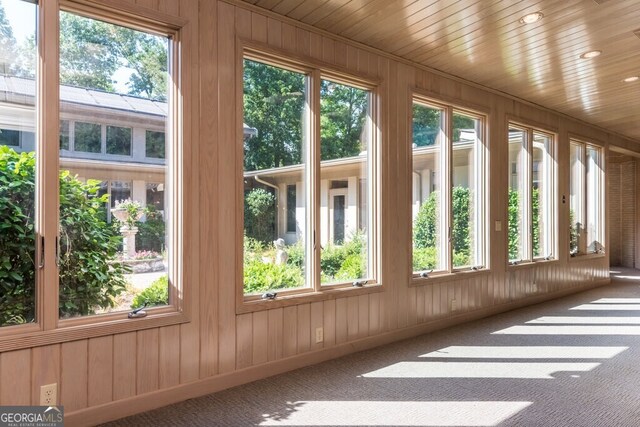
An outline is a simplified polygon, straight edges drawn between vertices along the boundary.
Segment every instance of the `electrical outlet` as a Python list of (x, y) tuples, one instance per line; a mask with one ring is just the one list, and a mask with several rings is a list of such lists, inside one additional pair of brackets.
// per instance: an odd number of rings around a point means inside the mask
[(457, 303), (456, 299), (452, 299), (450, 303), (451, 311), (452, 312), (453, 312), (457, 311), (458, 307), (457, 308)]
[(57, 383), (50, 384), (41, 386), (40, 391), (40, 406), (53, 406), (57, 405)]
[(531, 293), (537, 293), (538, 291), (538, 287), (536, 283), (533, 283), (531, 287)]
[(316, 343), (322, 343), (324, 338), (323, 335), (323, 329), (322, 327), (318, 327), (317, 329), (316, 327)]

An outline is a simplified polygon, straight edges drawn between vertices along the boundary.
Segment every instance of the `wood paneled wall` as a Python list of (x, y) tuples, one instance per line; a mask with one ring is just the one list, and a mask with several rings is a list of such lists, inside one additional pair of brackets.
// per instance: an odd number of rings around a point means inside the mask
[[(188, 159), (186, 179), (195, 221), (190, 230), (197, 253), (191, 253), (185, 268), (192, 268), (192, 321), (184, 324), (37, 347), (0, 354), (0, 405), (37, 403), (40, 385), (58, 382), (60, 401), (65, 407), (70, 425), (96, 423), (213, 391), (464, 320), (473, 319), (608, 280), (608, 257), (571, 260), (563, 249), (557, 261), (507, 268), (505, 231), (493, 231), (494, 221), (502, 221), (506, 230), (507, 159), (506, 129), (508, 117), (558, 132), (559, 204), (561, 211), (559, 230), (568, 230), (568, 210), (559, 200), (568, 192), (568, 134), (599, 143), (633, 147), (635, 143), (540, 108), (429, 71), (259, 11), (227, 1), (203, 0), (136, 0), (137, 5), (186, 18), (192, 37), (190, 70), (186, 78), (191, 89), (185, 96), (185, 144), (191, 144), (192, 159)], [(242, 185), (237, 178), (242, 162), (237, 112), (239, 76), (236, 59), (238, 39), (254, 40), (282, 51), (346, 68), (355, 75), (364, 72), (379, 79), (382, 117), (382, 277), (383, 291), (236, 315), (235, 291), (237, 258), (242, 205), (238, 195)], [(483, 110), (489, 115), (490, 191), (490, 268), (486, 271), (410, 287), (411, 240), (409, 139), (410, 87), (448, 102)], [(324, 342), (316, 345), (313, 332), (318, 325), (324, 327)], [(568, 233), (559, 233), (559, 248), (568, 248)], [(449, 300), (458, 300), (458, 310), (451, 314)]]

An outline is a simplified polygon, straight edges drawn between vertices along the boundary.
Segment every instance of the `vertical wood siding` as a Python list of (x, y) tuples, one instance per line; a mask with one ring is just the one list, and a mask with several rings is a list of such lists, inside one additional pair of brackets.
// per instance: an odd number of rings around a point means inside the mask
[[(186, 230), (188, 258), (185, 268), (192, 269), (192, 319), (189, 323), (2, 353), (0, 357), (0, 405), (38, 403), (40, 385), (58, 382), (60, 399), (68, 413), (224, 374), (243, 375), (235, 371), (325, 349), (452, 316), (450, 300), (457, 299), (457, 315), (574, 287), (608, 277), (608, 258), (569, 259), (567, 250), (560, 250), (560, 260), (512, 269), (506, 267), (506, 233), (493, 231), (494, 221), (501, 220), (506, 230), (507, 153), (504, 135), (507, 115), (542, 124), (559, 131), (560, 197), (567, 192), (568, 134), (573, 133), (607, 144), (617, 142), (614, 136), (542, 110), (410, 66), (359, 47), (223, 1), (171, 0), (130, 0), (134, 4), (187, 18), (192, 45), (184, 47), (189, 51), (188, 91), (185, 95), (185, 143), (191, 148), (185, 181), (196, 192), (190, 197), (195, 213)], [(382, 202), (381, 278), (383, 291), (236, 315), (237, 266), (241, 261), (240, 183), (236, 178), (242, 167), (242, 150), (238, 148), (240, 75), (236, 61), (238, 39), (254, 40), (281, 51), (343, 67), (353, 74), (365, 73), (378, 79), (381, 110)], [(488, 273), (414, 287), (410, 285), (411, 252), (410, 185), (410, 88), (483, 109), (489, 113), (490, 197), (488, 217), (490, 246)], [(561, 212), (559, 230), (568, 229), (567, 212)], [(324, 330), (324, 342), (316, 343), (316, 328)], [(568, 247), (568, 238), (560, 232), (559, 247)], [(321, 18), (338, 22), (337, 15)]]

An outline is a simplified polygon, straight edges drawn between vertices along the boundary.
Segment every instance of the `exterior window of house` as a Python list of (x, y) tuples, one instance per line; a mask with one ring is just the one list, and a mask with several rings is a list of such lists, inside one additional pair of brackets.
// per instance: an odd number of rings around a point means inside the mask
[[(161, 203), (165, 218), (173, 218), (171, 203), (165, 204), (164, 193), (168, 191), (167, 201), (172, 199), (166, 165), (157, 165), (132, 171), (124, 162), (110, 158), (96, 167), (61, 154), (60, 160), (60, 258), (59, 277), (60, 319), (66, 319), (127, 311), (147, 303), (147, 312), (154, 306), (163, 306), (171, 303), (171, 283), (175, 284), (173, 273), (170, 269), (174, 249), (167, 238), (171, 224), (165, 226), (163, 216), (153, 215), (146, 207), (150, 197), (154, 207)], [(60, 77), (60, 112), (68, 117), (109, 115), (112, 109), (121, 106), (123, 97), (135, 96), (135, 103), (142, 105), (168, 101), (169, 39), (68, 11), (60, 11)], [(111, 116), (108, 126), (78, 119), (74, 122), (73, 147), (75, 151), (108, 155), (131, 156), (134, 151), (133, 128), (128, 124), (133, 117), (141, 130), (167, 122), (167, 117), (144, 115), (131, 110), (126, 124)], [(88, 94), (80, 108), (74, 101), (73, 90)], [(168, 146), (163, 139), (155, 141), (155, 150), (164, 152)], [(67, 141), (69, 135), (61, 125), (60, 141)], [(104, 177), (108, 177), (108, 195), (100, 195), (104, 190)], [(123, 81), (118, 81), (120, 68), (128, 70)], [(93, 33), (102, 35), (99, 40), (82, 36)], [(114, 228), (118, 233), (118, 240), (108, 237)], [(107, 215), (91, 213), (101, 211), (107, 206)], [(144, 273), (153, 273), (153, 280), (148, 280)], [(95, 155), (94, 162), (100, 162), (103, 157)], [(86, 101), (98, 97), (99, 103)]]
[[(37, 178), (36, 165), (39, 161), (31, 132), (31, 147), (20, 143), (24, 132), (3, 128), (0, 131), (0, 229), (0, 323), (0, 327), (16, 327), (20, 332), (39, 319), (37, 307), (41, 300), (41, 295), (36, 293), (36, 283), (41, 259), (39, 255), (37, 226), (42, 220), (35, 210), (36, 193), (43, 191)], [(37, 48), (27, 40), (37, 40), (35, 27), (37, 7), (34, 3), (23, 1), (14, 1), (10, 4), (15, 13), (3, 17), (0, 57), (0, 79), (3, 83), (1, 91), (3, 101), (0, 105), (0, 124), (16, 128), (28, 127), (35, 130), (37, 126), (35, 110), (36, 100), (33, 95), (20, 97), (21, 104), (18, 112), (6, 99), (11, 99), (5, 80), (16, 78), (17, 74), (36, 77), (35, 61)], [(6, 37), (7, 32), (17, 36)], [(27, 61), (18, 61), (19, 57)]]
[(413, 271), (416, 276), (428, 277), (432, 273), (483, 268), (485, 263), (485, 239), (484, 196), (486, 189), (484, 159), (484, 117), (416, 96), (413, 103), (412, 130), (412, 208), (413, 230)]
[(164, 188), (164, 184), (160, 183), (146, 183), (146, 201), (147, 207), (160, 212), (164, 211), (164, 201), (165, 195)]
[(547, 260), (557, 258), (556, 249), (556, 207), (555, 200), (556, 188), (555, 151), (553, 135), (543, 131), (511, 123), (509, 129), (509, 162), (511, 169), (509, 177), (508, 212), (508, 252), (510, 264), (539, 260)]
[(244, 128), (256, 130), (243, 139), (244, 167), (244, 294), (250, 300), (270, 291), (285, 292), (322, 292), (325, 286), (362, 286), (375, 283), (375, 252), (372, 245), (374, 211), (372, 202), (374, 171), (371, 165), (376, 149), (372, 141), (373, 127), (371, 110), (372, 86), (291, 61), (274, 59), (251, 49), (246, 49), (244, 63)]
[(110, 182), (110, 200), (111, 208), (115, 208), (116, 204), (118, 204), (127, 200), (131, 199), (132, 187), (132, 183), (129, 181), (122, 181), (114, 180)]
[(287, 223), (287, 233), (296, 233), (296, 184), (292, 184), (287, 186), (287, 201), (286, 199), (287, 207), (287, 215), (286, 219)]
[(102, 145), (101, 130), (101, 125), (92, 123), (80, 122), (75, 122), (74, 131), (74, 150), (79, 152), (96, 153), (100, 153)]
[(575, 256), (592, 253), (604, 253), (604, 221), (603, 202), (604, 194), (603, 149), (597, 146), (571, 139), (570, 148), (570, 209), (569, 216), (571, 225), (570, 238), (570, 256)]
[(14, 147), (20, 147), (20, 132), (16, 130), (6, 129), (0, 129), (0, 145), (4, 145)]
[(69, 121), (67, 120), (60, 120), (60, 132), (59, 141), (61, 150), (70, 150), (70, 142)]
[(112, 154), (130, 156), (131, 154), (132, 133), (132, 129), (127, 127), (111, 126), (106, 126), (106, 150), (107, 154)]
[(145, 153), (146, 157), (150, 158), (165, 159), (165, 133), (163, 132), (146, 130), (145, 137)]

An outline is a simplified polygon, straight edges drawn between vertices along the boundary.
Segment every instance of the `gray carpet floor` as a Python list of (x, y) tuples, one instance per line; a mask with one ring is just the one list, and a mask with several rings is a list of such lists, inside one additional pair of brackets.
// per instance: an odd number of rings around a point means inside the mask
[(640, 426), (640, 282), (639, 271), (613, 269), (621, 272), (611, 286), (595, 289), (550, 302), (521, 309), (345, 357), (109, 423), (108, 426), (357, 426), (365, 425), (386, 426)]

